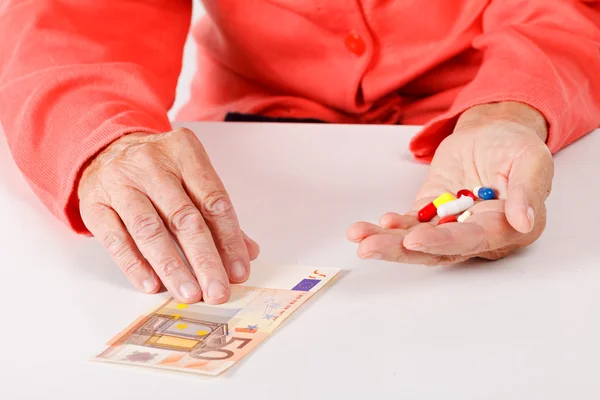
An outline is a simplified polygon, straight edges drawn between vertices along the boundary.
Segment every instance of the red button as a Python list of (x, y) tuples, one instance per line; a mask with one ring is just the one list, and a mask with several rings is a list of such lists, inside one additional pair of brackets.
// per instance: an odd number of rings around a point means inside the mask
[(366, 45), (364, 41), (361, 36), (360, 36), (355, 32), (351, 32), (346, 36), (345, 41), (346, 46), (350, 51), (358, 56), (360, 56), (364, 53), (366, 49)]

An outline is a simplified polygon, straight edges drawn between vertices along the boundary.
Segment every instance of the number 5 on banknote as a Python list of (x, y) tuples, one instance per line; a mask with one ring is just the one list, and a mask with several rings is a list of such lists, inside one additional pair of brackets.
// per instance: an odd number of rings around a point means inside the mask
[[(205, 348), (195, 349), (190, 352), (190, 356), (197, 359), (208, 360), (222, 360), (230, 358), (234, 356), (234, 352), (230, 350), (223, 348), (235, 341), (241, 341), (242, 343), (238, 345), (236, 349), (241, 349), (253, 340), (248, 338), (243, 338), (233, 337), (225, 343), (223, 347), (215, 349), (211, 348)], [(221, 357), (213, 357), (206, 353), (221, 353), (225, 355)]]

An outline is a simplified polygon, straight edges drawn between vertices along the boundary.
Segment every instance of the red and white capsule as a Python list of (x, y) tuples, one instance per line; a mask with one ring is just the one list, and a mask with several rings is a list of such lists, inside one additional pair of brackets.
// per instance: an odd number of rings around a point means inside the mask
[(451, 201), (456, 200), (456, 197), (450, 193), (444, 193), (425, 206), (419, 211), (418, 216), (418, 220), (421, 222), (428, 222), (432, 220), (437, 214), (437, 208), (446, 203)]
[(467, 196), (461, 196), (459, 199), (446, 203), (442, 205), (437, 208), (437, 215), (442, 218), (448, 215), (456, 215), (462, 213), (470, 208), (474, 205), (474, 201), (471, 197)]

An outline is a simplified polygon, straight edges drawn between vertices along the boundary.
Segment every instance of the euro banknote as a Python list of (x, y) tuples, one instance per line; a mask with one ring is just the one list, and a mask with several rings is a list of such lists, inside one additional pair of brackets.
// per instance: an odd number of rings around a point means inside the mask
[(290, 315), (335, 277), (340, 270), (336, 268), (291, 267), (281, 268), (259, 277), (256, 285), (232, 285), (230, 300), (224, 304), (212, 305), (202, 302), (191, 304), (178, 303), (172, 298), (166, 298), (163, 303), (136, 320), (107, 343), (106, 348), (91, 360), (96, 361), (165, 369), (207, 375), (219, 375), (235, 364), (251, 352), (263, 341)]

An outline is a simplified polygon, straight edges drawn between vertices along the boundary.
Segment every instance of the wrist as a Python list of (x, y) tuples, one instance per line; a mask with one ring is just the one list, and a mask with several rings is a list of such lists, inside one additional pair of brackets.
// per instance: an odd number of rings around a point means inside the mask
[(479, 124), (483, 122), (487, 123), (498, 122), (505, 122), (517, 124), (533, 132), (545, 143), (548, 136), (548, 124), (544, 116), (536, 109), (524, 103), (508, 101), (506, 102), (501, 102), (484, 104), (471, 107), (462, 113), (457, 122), (457, 127), (466, 125)]

